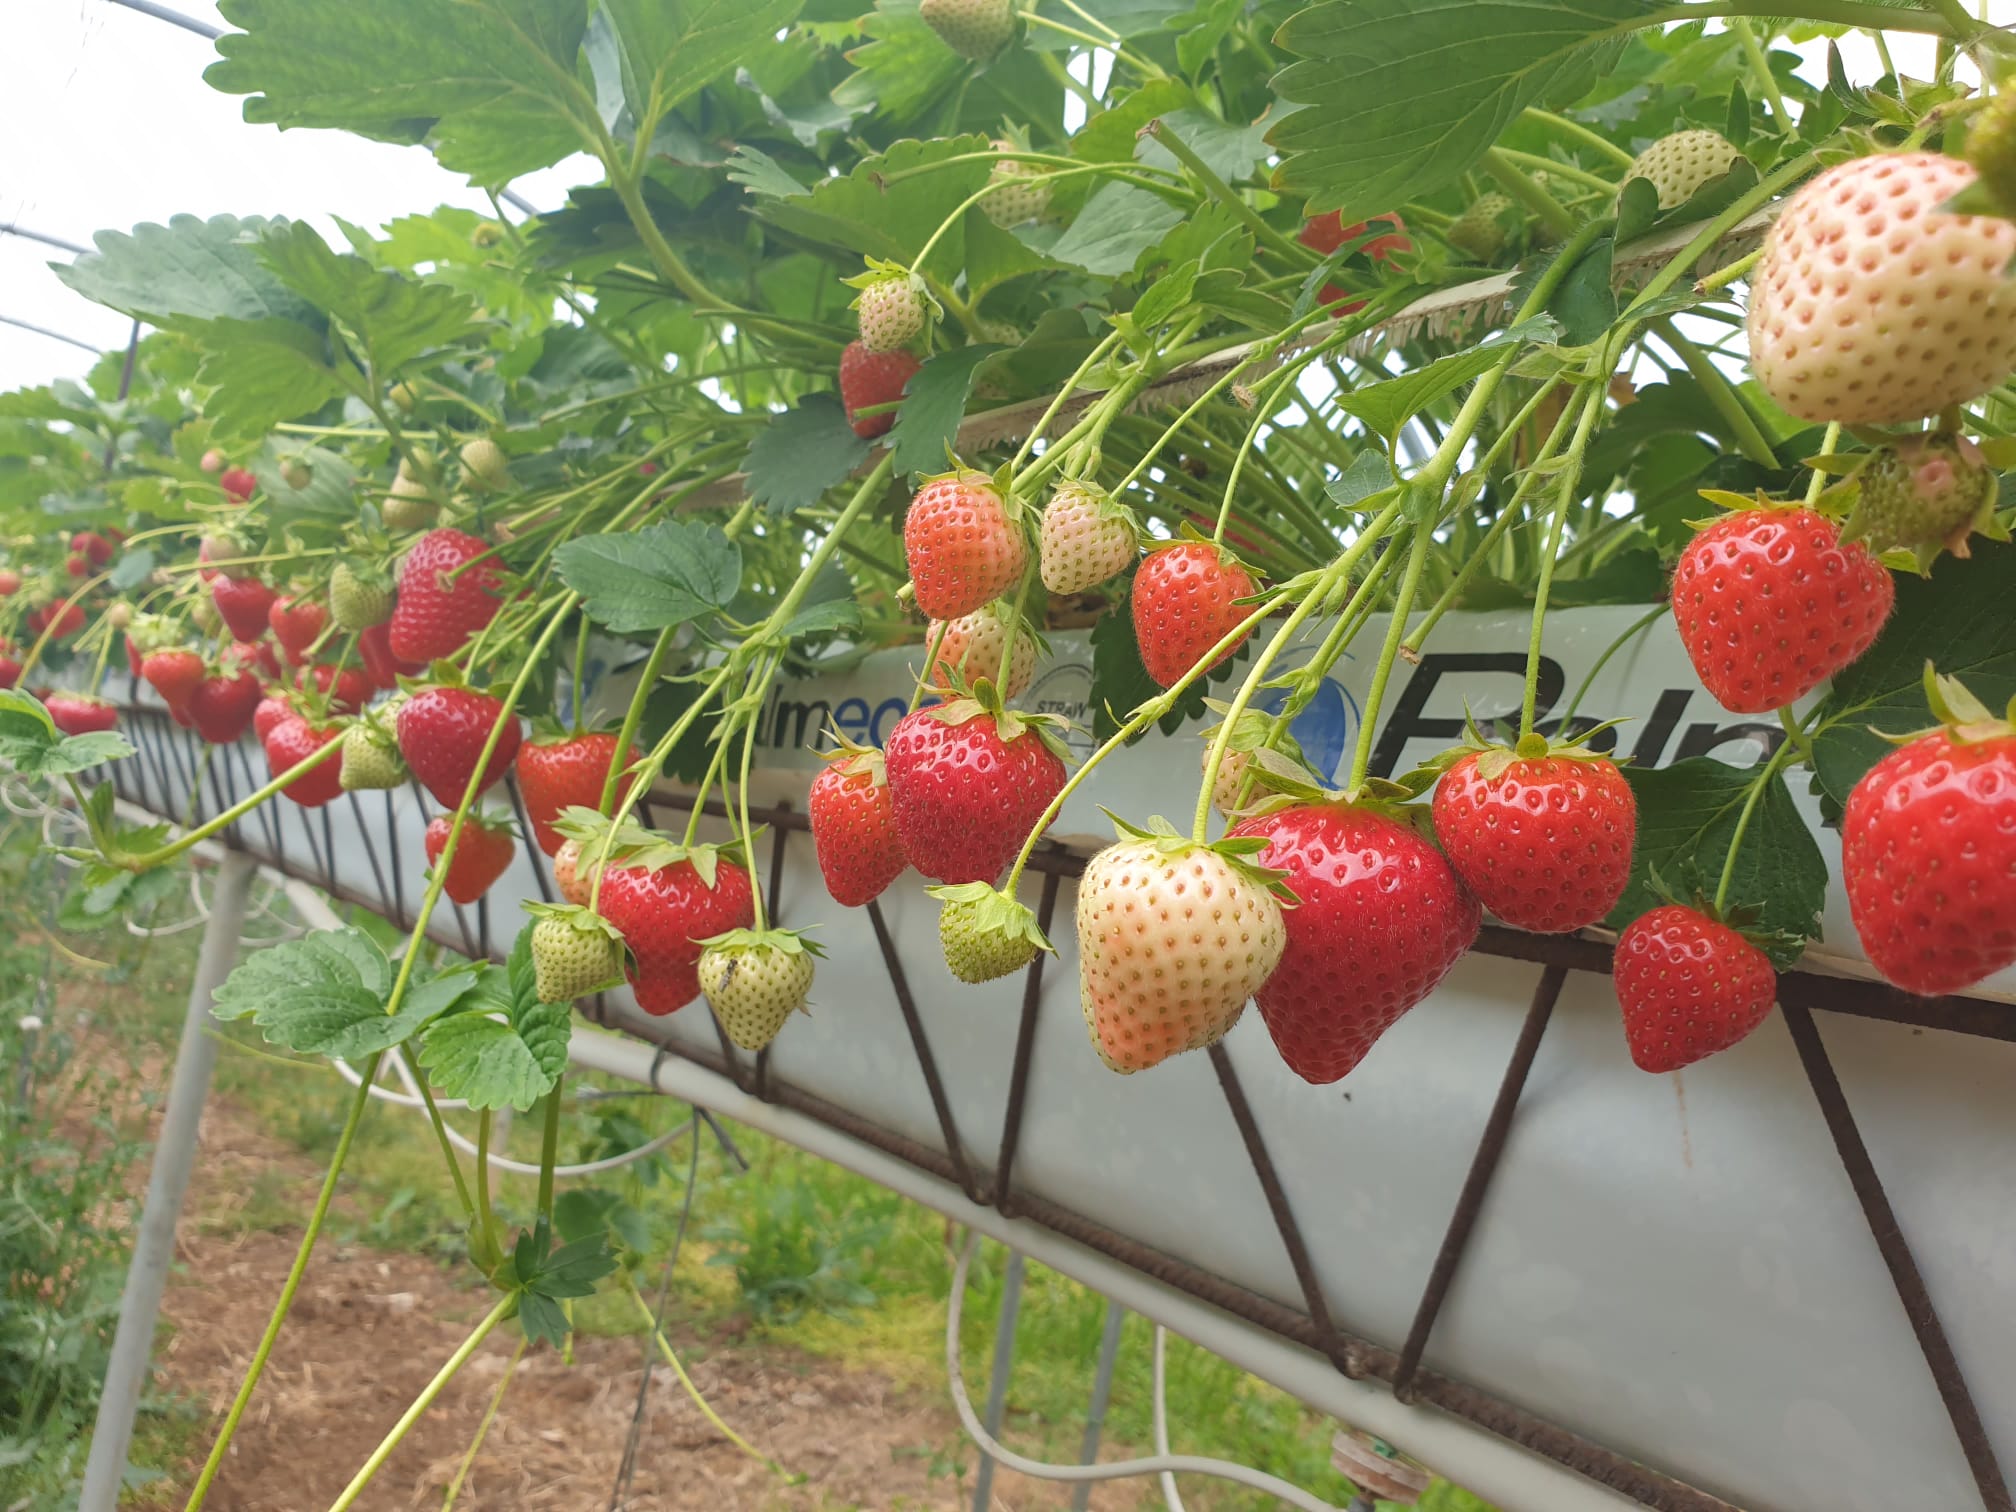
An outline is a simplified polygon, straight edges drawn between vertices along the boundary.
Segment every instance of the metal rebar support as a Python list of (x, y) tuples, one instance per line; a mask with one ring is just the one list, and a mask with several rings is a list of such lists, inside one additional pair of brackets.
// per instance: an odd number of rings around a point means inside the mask
[(115, 1512), (122, 1487), (137, 1409), (147, 1378), (159, 1310), (174, 1250), (176, 1229), (197, 1149), (198, 1131), (218, 1050), (218, 1041), (208, 1033), (212, 998), (236, 962), (255, 861), (235, 850), (223, 858), (190, 994), (167, 1103), (157, 1142), (132, 1262), (128, 1271), (79, 1503), (79, 1512)]
[[(999, 1441), (1014, 1359), (1020, 1299), (1024, 1280), (1026, 1263), (1021, 1251), (1010, 1249), (1004, 1277), (1000, 1311), (997, 1323), (988, 1401), (984, 1421), (988, 1435)], [(977, 1470), (972, 1505), (973, 1512), (990, 1512), (995, 1461), (983, 1453)]]
[[(1106, 1413), (1109, 1405), (1123, 1325), (1127, 1314), (1127, 1308), (1116, 1299), (1108, 1298), (1103, 1335), (1079, 1459), (1080, 1464), (1096, 1463)], [(1072, 1512), (1087, 1512), (1093, 1482), (1080, 1482), (1073, 1494)]]

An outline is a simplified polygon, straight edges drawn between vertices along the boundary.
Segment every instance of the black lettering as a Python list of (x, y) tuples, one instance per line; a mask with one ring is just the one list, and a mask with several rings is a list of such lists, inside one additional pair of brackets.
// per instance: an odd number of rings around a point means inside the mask
[(1691, 698), (1691, 689), (1669, 689), (1662, 692), (1632, 754), (1632, 762), (1643, 769), (1660, 765), (1665, 749)]
[[(771, 743), (776, 749), (803, 748), (826, 726), (832, 707), (824, 699), (806, 703), (779, 699), (777, 703), (773, 724), (773, 737)], [(795, 716), (796, 723), (787, 740), (786, 725)]]
[[(1397, 699), (1376, 744), (1370, 765), (1371, 776), (1389, 777), (1396, 768), (1404, 748), (1414, 739), (1432, 740), (1444, 747), (1459, 740), (1465, 728), (1461, 717), (1425, 718), (1422, 713), (1444, 675), (1504, 674), (1523, 679), (1527, 660), (1523, 652), (1495, 653), (1432, 653), (1425, 655)], [(1546, 713), (1559, 699), (1565, 687), (1565, 675), (1558, 661), (1542, 656), (1538, 672), (1536, 713)]]

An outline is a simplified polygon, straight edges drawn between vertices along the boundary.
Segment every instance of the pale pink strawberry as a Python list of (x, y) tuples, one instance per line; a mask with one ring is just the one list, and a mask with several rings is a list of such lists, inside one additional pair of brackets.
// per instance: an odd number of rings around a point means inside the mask
[(1752, 276), (1748, 323), (1751, 369), (1771, 398), (1797, 418), (1857, 425), (1905, 423), (1965, 402), (2001, 384), (2016, 366), (2016, 285), (2005, 274), (2016, 253), (2016, 223), (1994, 215), (1951, 215), (1938, 207), (1977, 179), (1971, 165), (1933, 152), (1908, 152), (1865, 157), (1828, 169), (1793, 196), (1768, 235), (1762, 258)]
[[(926, 647), (939, 644), (939, 652), (927, 678), (930, 685), (950, 694), (954, 675), (969, 686), (978, 678), (1000, 679), (1007, 620), (999, 604), (991, 604), (946, 623), (935, 621), (927, 628)], [(1033, 678), (1037, 654), (1036, 641), (1025, 620), (1017, 625), (1014, 650), (1005, 681), (999, 683), (1002, 699), (1010, 701), (1026, 689)], [(941, 623), (944, 627), (942, 642), (938, 640)]]
[(1058, 483), (1044, 509), (1039, 530), (1040, 572), (1045, 587), (1053, 593), (1072, 594), (1095, 588), (1124, 572), (1138, 554), (1140, 535), (1133, 513), (1094, 483), (1067, 479)]

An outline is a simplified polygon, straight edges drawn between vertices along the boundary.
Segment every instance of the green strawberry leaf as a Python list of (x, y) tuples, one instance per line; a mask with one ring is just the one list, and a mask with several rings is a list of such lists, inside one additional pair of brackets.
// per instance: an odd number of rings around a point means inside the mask
[(1183, 221), (1182, 210), (1162, 196), (1128, 183), (1107, 183), (1094, 192), (1065, 231), (1051, 240), (1052, 233), (1041, 224), (1016, 229), (1016, 234), (1036, 250), (1054, 261), (1070, 264), (1100, 276), (1119, 276), (1132, 270), (1141, 253), (1160, 242)]
[(1888, 737), (1926, 729), (1934, 723), (1924, 694), (1924, 668), (1930, 660), (1941, 674), (1959, 678), (1990, 709), (2000, 709), (2016, 696), (2016, 618), (2010, 614), (2008, 586), (2016, 572), (2016, 545), (1975, 540), (1970, 558), (1940, 557), (1927, 578), (1898, 574), (1896, 607), (1881, 636), (1858, 661), (1837, 675), (1819, 710), (1814, 730), (1814, 781), (1835, 817), (1860, 778), (1892, 748)]
[(587, 616), (619, 634), (662, 630), (726, 608), (740, 584), (742, 565), (740, 549), (716, 525), (667, 519), (642, 531), (580, 538), (561, 546), (554, 556), (562, 580), (583, 598)]
[(1471, 168), (1524, 106), (1579, 97), (1617, 57), (1628, 30), (1654, 19), (1642, 0), (1330, 0), (1293, 14), (1277, 35), (1276, 44), (1299, 58), (1276, 76), (1275, 88), (1285, 100), (1305, 107), (1278, 120), (1269, 137), (1283, 157), (1275, 181), (1282, 190), (1311, 196), (1312, 210), (1338, 209), (1346, 225), (1431, 194)]
[(411, 985), (395, 1015), (384, 1012), (392, 971), (381, 948), (361, 932), (348, 926), (262, 949), (242, 961), (215, 993), (211, 1012), (223, 1021), (251, 1018), (272, 1045), (301, 1054), (358, 1058), (401, 1044), (474, 986), (473, 973), (464, 967)]
[(312, 304), (284, 283), (258, 254), (258, 237), (287, 226), (287, 221), (224, 215), (205, 220), (178, 214), (165, 226), (145, 222), (129, 233), (102, 230), (93, 237), (97, 248), (56, 269), (57, 276), (78, 293), (120, 312), (157, 325), (224, 318), (251, 322), (269, 318), (296, 324), (319, 325), (322, 319)]
[[(837, 395), (823, 392), (808, 396), (796, 406), (776, 416), (754, 437), (745, 460), (748, 494), (771, 514), (785, 516), (816, 503), (827, 490), (844, 481), (867, 456), (871, 443), (853, 432)], [(933, 462), (942, 462), (942, 449)]]
[[(1639, 825), (1628, 888), (1604, 922), (1617, 930), (1667, 900), (1666, 893), (1713, 895), (1756, 771), (1696, 756), (1664, 768), (1623, 768), (1638, 803)], [(1730, 908), (1754, 909), (1759, 930), (1800, 942), (1819, 938), (1828, 877), (1826, 863), (1780, 772), (1771, 776), (1745, 831), (1728, 895)], [(1780, 945), (1774, 954), (1776, 965), (1786, 966), (1799, 952)]]
[(535, 987), (528, 926), (519, 932), (506, 966), (484, 965), (477, 970), (472, 988), (456, 1003), (455, 1011), (436, 1020), (425, 1034), (419, 1057), (436, 1089), (480, 1109), (512, 1108), (523, 1113), (553, 1088), (565, 1067), (572, 1022), (569, 1004), (550, 1005), (539, 1001)]
[(272, 226), (260, 240), (259, 257), (286, 285), (333, 318), (368, 353), (378, 371), (394, 371), (430, 350), (459, 344), (477, 333), (475, 302), (441, 283), (421, 283), (392, 271), (375, 268), (361, 256), (333, 251), (314, 229), (301, 221)]
[(979, 365), (1004, 348), (988, 343), (961, 347), (932, 356), (908, 382), (891, 435), (895, 471), (898, 475), (940, 472), (959, 428)]

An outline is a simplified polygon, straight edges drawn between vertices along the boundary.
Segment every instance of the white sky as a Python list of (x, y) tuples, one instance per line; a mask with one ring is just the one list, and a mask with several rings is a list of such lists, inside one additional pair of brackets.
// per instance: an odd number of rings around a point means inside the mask
[[(398, 216), (449, 203), (485, 208), (487, 201), (419, 148), (390, 147), (333, 131), (290, 131), (243, 123), (240, 99), (211, 90), (200, 75), (215, 53), (206, 38), (104, 0), (16, 0), (6, 21), (13, 66), (0, 83), (0, 227), (11, 223), (87, 245), (94, 230), (165, 220), (176, 213), (282, 215), (309, 220), (334, 240), (332, 214), (374, 228)], [(67, 290), (45, 264), (66, 254), (18, 236), (0, 234), (0, 316), (32, 322), (106, 350), (124, 346), (129, 322)], [(91, 354), (63, 342), (0, 323), (0, 392), (84, 373)], [(551, 206), (588, 174), (567, 163), (513, 186), (535, 205)], [(1892, 51), (1899, 69), (1918, 78), (1931, 73), (1930, 39), (1900, 37)], [(1844, 47), (1851, 76), (1863, 82), (1880, 74), (1873, 47), (1856, 35)], [(221, 26), (211, 0), (168, 0), (184, 14)], [(2016, 20), (2016, 0), (1990, 0), (1989, 14), (1998, 21)], [(1817, 74), (1825, 48), (1814, 46), (1806, 73)]]

